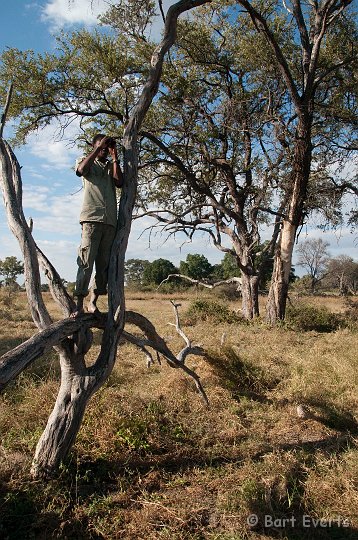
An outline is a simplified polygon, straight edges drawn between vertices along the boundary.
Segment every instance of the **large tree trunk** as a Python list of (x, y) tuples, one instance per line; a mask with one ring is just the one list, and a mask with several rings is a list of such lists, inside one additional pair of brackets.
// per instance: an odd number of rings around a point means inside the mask
[(74, 356), (70, 359), (61, 357), (61, 384), (54, 408), (48, 420), (47, 425), (37, 445), (35, 454), (31, 470), (33, 476), (46, 476), (52, 473), (58, 467), (70, 450), (74, 442), (81, 425), (82, 419), (89, 399), (93, 392), (93, 382), (89, 377), (82, 374), (73, 372), (72, 365), (78, 363)]
[(267, 319), (270, 324), (274, 325), (277, 320), (283, 320), (285, 316), (286, 304), (288, 293), (289, 279), (292, 263), (292, 256), (296, 232), (296, 227), (286, 220), (283, 225), (278, 245), (275, 253), (274, 262), (273, 274), (266, 307)]
[(279, 320), (284, 320), (285, 314), (293, 252), (297, 229), (302, 221), (304, 206), (306, 199), (311, 163), (312, 152), (311, 141), (311, 133), (312, 117), (306, 107), (301, 113), (298, 123), (296, 134), (296, 141), (294, 151), (291, 181), (291, 192), (287, 214), (283, 222), (278, 244), (275, 252), (273, 273), (268, 298), (266, 309), (267, 317), (268, 322), (273, 325)]
[(254, 275), (247, 275), (243, 273), (241, 275), (241, 285), (242, 303), (242, 307), (241, 311), (244, 318), (249, 320), (255, 317), (259, 316), (258, 286), (259, 282), (258, 276)]

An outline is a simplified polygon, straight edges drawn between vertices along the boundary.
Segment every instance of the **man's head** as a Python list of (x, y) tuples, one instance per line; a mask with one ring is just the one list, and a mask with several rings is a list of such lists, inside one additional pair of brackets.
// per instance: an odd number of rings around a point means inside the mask
[(105, 136), (105, 135), (101, 133), (97, 133), (93, 138), (92, 142), (92, 146), (95, 147), (96, 145), (96, 143), (101, 142)]
[[(93, 148), (94, 148), (98, 147), (106, 136), (106, 135), (99, 133), (93, 137), (92, 144)], [(108, 149), (108, 145), (107, 145), (102, 148), (101, 149), (98, 154), (98, 159), (103, 161), (107, 158), (109, 150)]]

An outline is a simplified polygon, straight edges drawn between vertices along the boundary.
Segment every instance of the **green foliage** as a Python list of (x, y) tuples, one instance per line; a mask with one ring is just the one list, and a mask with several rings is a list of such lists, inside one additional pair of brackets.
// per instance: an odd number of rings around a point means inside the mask
[(116, 438), (119, 445), (123, 445), (127, 447), (131, 450), (146, 450), (149, 448), (148, 437), (148, 424), (140, 418), (131, 417), (122, 421), (122, 425), (118, 427), (116, 434)]
[(344, 320), (340, 315), (330, 312), (326, 307), (317, 307), (307, 304), (300, 303), (296, 305), (288, 307), (286, 313), (286, 324), (296, 330), (301, 331), (331, 332), (336, 330), (345, 325)]
[(233, 254), (229, 253), (225, 253), (225, 254), (220, 264), (215, 269), (215, 274), (221, 279), (225, 280), (232, 277), (240, 277), (241, 273), (237, 263), (237, 258)]
[(178, 271), (171, 261), (164, 259), (160, 258), (148, 264), (145, 268), (143, 272), (143, 283), (147, 285), (150, 284), (156, 284), (158, 285), (171, 274), (178, 273)]
[(16, 278), (24, 273), (24, 266), (22, 262), (18, 260), (15, 256), (8, 256), (4, 260), (0, 260), (0, 276), (4, 277), (0, 283), (2, 283), (6, 286), (10, 286), (16, 284)]
[(211, 274), (212, 270), (212, 266), (204, 255), (196, 254), (188, 254), (185, 261), (181, 261), (179, 269), (181, 274), (185, 275), (191, 278), (198, 280), (202, 280), (206, 278)]
[(259, 289), (262, 290), (266, 289), (269, 285), (271, 279), (273, 268), (273, 258), (270, 254), (269, 249), (269, 242), (267, 241), (262, 244), (260, 244), (254, 249), (255, 257), (255, 264), (254, 262), (255, 269), (259, 276)]
[(243, 319), (235, 312), (230, 309), (222, 303), (216, 301), (204, 299), (199, 299), (192, 302), (188, 308), (184, 317), (187, 324), (195, 324), (200, 321), (209, 321), (213, 322), (235, 324), (233, 323), (243, 322)]
[(151, 263), (147, 260), (137, 259), (128, 259), (125, 263), (125, 281), (128, 287), (138, 287), (143, 284), (144, 280), (144, 273), (147, 267)]
[(312, 279), (309, 275), (305, 275), (301, 277), (296, 277), (296, 279), (292, 282), (289, 289), (300, 296), (309, 295), (311, 294)]
[(57, 37), (57, 49), (55, 53), (36, 54), (30, 50), (22, 52), (16, 49), (7, 49), (2, 53), (0, 71), (0, 96), (3, 102), (11, 80), (16, 90), (14, 93), (8, 117), (21, 118), (16, 130), (16, 142), (24, 143), (28, 135), (35, 129), (46, 126), (56, 117), (61, 124), (61, 113), (64, 117), (72, 112), (85, 119), (83, 126), (87, 128), (86, 140), (91, 140), (94, 131), (104, 131), (120, 136), (122, 131), (121, 127), (128, 113), (128, 107), (135, 102), (138, 87), (142, 82), (142, 73), (146, 69), (141, 60), (137, 61), (137, 51), (131, 47), (127, 35), (118, 36), (115, 32), (88, 31), (83, 29), (72, 33), (63, 33)]

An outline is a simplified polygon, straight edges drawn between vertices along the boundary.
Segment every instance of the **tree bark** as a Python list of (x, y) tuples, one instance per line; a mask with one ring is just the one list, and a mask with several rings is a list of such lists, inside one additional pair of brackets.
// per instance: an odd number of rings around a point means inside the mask
[(290, 200), (287, 215), (283, 220), (282, 227), (274, 258), (274, 265), (272, 277), (266, 309), (266, 314), (267, 320), (272, 326), (279, 320), (283, 320), (285, 316), (286, 305), (288, 293), (289, 280), (292, 264), (292, 258), (297, 229), (302, 221), (303, 211), (307, 193), (307, 187), (309, 179), (312, 154), (311, 137), (312, 115), (302, 112), (298, 122), (294, 152)]
[(254, 275), (247, 275), (241, 272), (241, 283), (242, 305), (242, 314), (245, 319), (249, 320), (259, 316), (259, 312), (258, 289), (259, 280), (258, 276)]
[(274, 262), (273, 274), (266, 307), (266, 314), (268, 322), (272, 325), (276, 324), (277, 320), (283, 320), (285, 317), (286, 304), (288, 293), (289, 279), (292, 263), (292, 255), (296, 232), (296, 227), (288, 221), (284, 221), (278, 245), (275, 253)]
[(81, 363), (76, 361), (75, 356), (60, 357), (61, 369), (61, 384), (54, 408), (48, 420), (46, 427), (39, 440), (36, 449), (31, 469), (33, 477), (47, 476), (51, 475), (58, 467), (70, 450), (79, 431), (88, 401), (95, 390), (95, 379), (85, 375), (85, 369), (83, 363), (77, 371), (72, 368)]

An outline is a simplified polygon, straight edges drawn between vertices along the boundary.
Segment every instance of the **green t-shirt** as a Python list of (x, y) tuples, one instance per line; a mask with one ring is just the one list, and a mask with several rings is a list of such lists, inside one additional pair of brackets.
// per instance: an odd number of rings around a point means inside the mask
[[(117, 222), (117, 211), (116, 188), (112, 174), (113, 169), (110, 160), (103, 163), (96, 159), (86, 174), (81, 177), (84, 189), (84, 193), (82, 207), (80, 215), (80, 223), (85, 222), (99, 222), (111, 225), (115, 227)], [(84, 157), (76, 161), (75, 171), (79, 165), (83, 161)]]

